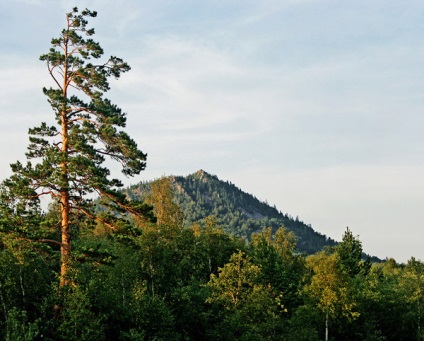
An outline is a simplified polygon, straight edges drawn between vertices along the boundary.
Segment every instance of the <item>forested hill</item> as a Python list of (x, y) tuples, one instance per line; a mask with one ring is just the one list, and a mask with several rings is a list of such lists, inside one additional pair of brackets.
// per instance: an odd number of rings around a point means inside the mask
[[(246, 240), (250, 238), (252, 232), (258, 232), (264, 227), (271, 227), (275, 230), (282, 226), (294, 232), (298, 239), (298, 251), (310, 254), (314, 253), (329, 245), (335, 245), (335, 241), (313, 230), (311, 226), (306, 224), (297, 218), (293, 219), (289, 214), (281, 212), (240, 189), (230, 182), (220, 180), (217, 176), (209, 174), (202, 169), (186, 177), (173, 175), (172, 180), (175, 190), (175, 201), (183, 211), (187, 225), (213, 215), (226, 232), (239, 236)], [(126, 191), (131, 198), (141, 198), (149, 192), (149, 181), (129, 187)]]

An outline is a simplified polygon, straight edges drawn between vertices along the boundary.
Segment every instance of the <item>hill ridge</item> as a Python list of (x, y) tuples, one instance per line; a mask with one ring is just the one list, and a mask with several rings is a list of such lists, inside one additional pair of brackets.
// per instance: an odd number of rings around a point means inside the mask
[[(275, 206), (271, 206), (266, 202), (260, 200), (253, 195), (244, 191), (229, 181), (220, 180), (217, 176), (209, 173), (201, 168), (195, 172), (186, 176), (168, 176), (172, 181), (175, 191), (175, 201), (181, 208), (185, 216), (186, 225), (190, 225), (207, 217), (213, 215), (226, 232), (242, 238), (246, 240), (250, 239), (252, 233), (261, 231), (263, 227), (271, 227), (274, 231), (283, 226), (294, 232), (298, 240), (297, 248), (299, 252), (304, 252), (310, 254), (317, 252), (326, 246), (332, 246), (336, 244), (334, 240), (314, 230), (311, 226), (304, 223), (298, 217), (294, 218), (278, 210)], [(143, 198), (149, 191), (150, 182), (143, 182), (128, 188), (127, 193), (130, 197)]]

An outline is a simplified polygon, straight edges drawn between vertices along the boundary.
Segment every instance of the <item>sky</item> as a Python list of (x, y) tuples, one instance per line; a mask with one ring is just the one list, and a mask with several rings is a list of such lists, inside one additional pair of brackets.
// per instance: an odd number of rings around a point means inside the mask
[(49, 50), (51, 38), (58, 36), (65, 24), (65, 14), (75, 6), (98, 11), (98, 16), (89, 22), (96, 31), (94, 39), (100, 42), (107, 56), (113, 55), (123, 58), (133, 69), (118, 80), (111, 80), (111, 90), (105, 95), (128, 114), (127, 131), (148, 156), (146, 170), (134, 178), (124, 180), (127, 185), (168, 175), (187, 175), (201, 169), (231, 183), (312, 226), (315, 230), (339, 241), (347, 227), (362, 241), (364, 251), (381, 258), (392, 257), (402, 263), (413, 257), (424, 260), (424, 21), (424, 1), (370, 0), (345, 1), (341, 0), (90, 0), (8, 0), (0, 4), (0, 181), (11, 175), (9, 164), (18, 160), (24, 161), (28, 138), (28, 129), (42, 122), (53, 122), (53, 114), (41, 89), (51, 85), (46, 65), (37, 58)]

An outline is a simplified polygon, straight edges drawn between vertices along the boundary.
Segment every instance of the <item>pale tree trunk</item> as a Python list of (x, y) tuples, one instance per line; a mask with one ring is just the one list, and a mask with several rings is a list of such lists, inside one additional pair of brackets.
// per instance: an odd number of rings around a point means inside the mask
[(325, 341), (328, 341), (328, 320), (329, 316), (328, 315), (328, 311), (326, 312), (325, 325)]
[(23, 281), (22, 266), (24, 266), (20, 264), (19, 268), (20, 282), (21, 291), (22, 295), (23, 301), (25, 301), (25, 293)]
[(421, 314), (420, 299), (418, 299), (417, 304), (418, 315), (417, 320), (417, 326), (418, 340), (422, 340), (423, 339), (421, 333)]

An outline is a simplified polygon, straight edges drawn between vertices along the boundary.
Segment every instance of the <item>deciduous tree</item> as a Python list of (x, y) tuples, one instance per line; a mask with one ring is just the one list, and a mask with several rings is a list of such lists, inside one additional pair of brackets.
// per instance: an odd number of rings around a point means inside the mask
[(229, 263), (225, 264), (223, 268), (220, 268), (218, 276), (212, 274), (208, 286), (211, 291), (211, 295), (207, 302), (217, 304), (225, 308), (224, 318), (218, 330), (218, 334), (214, 336), (214, 339), (221, 339), (260, 340), (275, 339), (275, 328), (278, 324), (279, 313), (285, 312), (285, 308), (281, 304), (280, 297), (275, 297), (272, 288), (269, 284), (264, 284), (260, 282), (261, 270), (259, 266), (253, 264), (248, 256), (246, 256), (241, 250), (231, 256)]
[(329, 254), (323, 251), (307, 258), (307, 264), (313, 272), (310, 284), (305, 287), (305, 291), (316, 301), (318, 307), (325, 315), (325, 340), (328, 340), (329, 330), (329, 320), (338, 316), (344, 316), (348, 318), (356, 318), (360, 315), (355, 309), (355, 305), (349, 294), (348, 278), (341, 270), (339, 257), (337, 253)]
[(146, 198), (146, 202), (153, 207), (153, 212), (157, 220), (157, 225), (175, 229), (181, 229), (184, 222), (184, 215), (181, 209), (174, 201), (174, 190), (172, 184), (172, 179), (169, 177), (162, 177), (154, 181), (151, 185), (151, 192)]
[(422, 329), (422, 325), (423, 309), (422, 307), (424, 299), (424, 263), (421, 262), (412, 257), (407, 263), (403, 273), (401, 285), (404, 290), (406, 299), (415, 309), (411, 309), (411, 314), (415, 315), (416, 325), (417, 340), (424, 340), (424, 333)]

